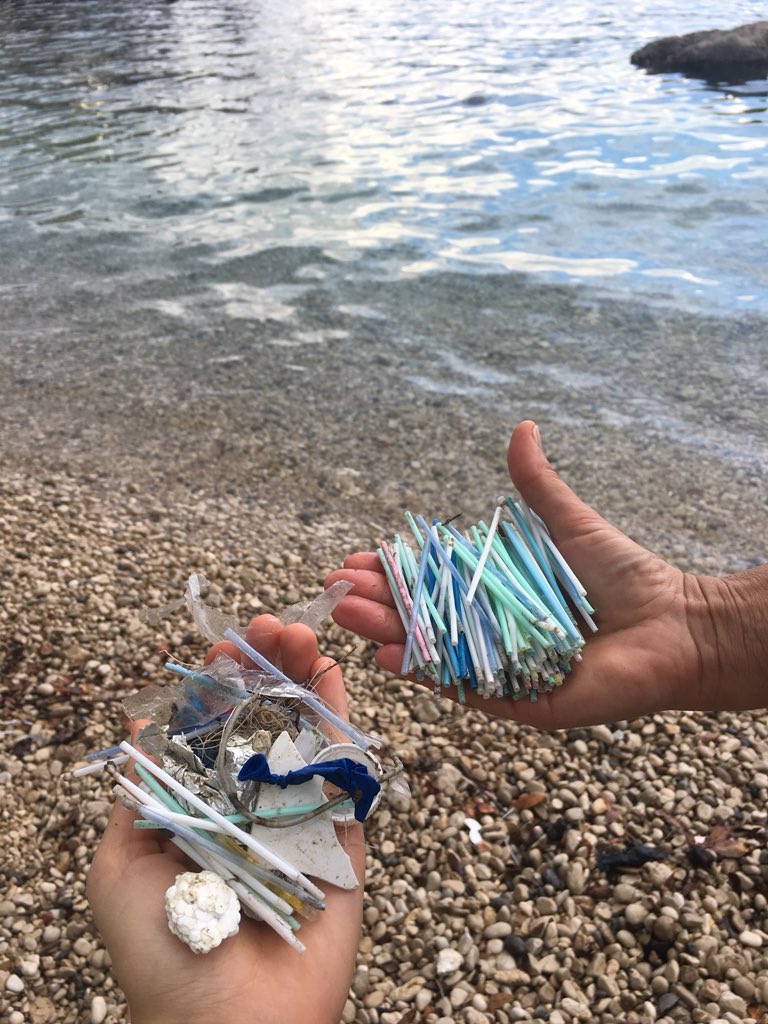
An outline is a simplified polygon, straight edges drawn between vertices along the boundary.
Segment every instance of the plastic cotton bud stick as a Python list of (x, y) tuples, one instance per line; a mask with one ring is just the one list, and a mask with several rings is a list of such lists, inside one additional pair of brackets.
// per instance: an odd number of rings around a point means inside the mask
[(466, 600), (468, 604), (472, 605), (477, 588), (481, 581), (484, 569), (490, 553), (504, 504), (504, 496), (500, 498), (489, 529), (485, 544), (483, 548), (472, 578)]
[[(488, 528), (482, 520), (461, 534), (449, 518), (444, 524), (434, 518), (430, 527), (423, 516), (405, 515), (421, 554), (417, 562), (413, 549), (403, 545), (400, 535), (395, 535), (395, 556), (390, 567), (384, 555), (387, 545), (383, 542), (379, 553), (406, 633), (401, 674), (411, 671), (424, 659), (423, 673), (435, 678), (436, 692), (453, 683), (461, 702), (466, 683), (483, 696), (506, 696), (516, 699), (526, 692), (533, 701), (562, 683), (585, 642), (574, 618), (574, 606), (591, 629), (590, 607), (575, 576), (558, 553), (541, 520), (523, 503), (500, 497)], [(429, 656), (419, 646), (423, 631)], [(513, 523), (503, 518), (508, 505)], [(402, 577), (396, 569), (402, 563)]]
[(130, 743), (124, 741), (120, 745), (122, 750), (127, 753), (146, 769), (158, 778), (169, 788), (183, 797), (186, 802), (193, 806), (206, 817), (222, 826), (223, 830), (240, 843), (256, 854), (258, 858), (283, 873), (289, 878), (297, 882), (310, 893), (323, 901), (324, 893), (292, 865), (274, 853), (269, 848), (258, 842), (249, 834), (235, 826), (211, 806), (176, 780)]
[(422, 549), (419, 565), (419, 570), (413, 592), (411, 615), (407, 632), (401, 670), (401, 674), (406, 675), (410, 669), (411, 653), (418, 624), (422, 591), (428, 564), (428, 547), (426, 543)]

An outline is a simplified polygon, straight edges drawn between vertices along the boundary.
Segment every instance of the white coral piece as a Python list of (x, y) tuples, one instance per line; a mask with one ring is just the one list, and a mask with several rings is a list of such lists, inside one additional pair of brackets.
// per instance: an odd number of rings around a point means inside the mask
[(179, 874), (165, 895), (165, 906), (170, 930), (196, 953), (206, 953), (215, 948), (226, 938), (237, 933), (240, 919), (240, 906), (236, 892), (215, 872), (204, 870)]

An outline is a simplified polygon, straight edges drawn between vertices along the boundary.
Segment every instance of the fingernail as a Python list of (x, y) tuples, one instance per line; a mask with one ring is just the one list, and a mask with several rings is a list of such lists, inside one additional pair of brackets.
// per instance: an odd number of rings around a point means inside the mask
[(542, 442), (538, 425), (534, 424), (532, 435), (535, 442), (540, 449), (543, 450)]

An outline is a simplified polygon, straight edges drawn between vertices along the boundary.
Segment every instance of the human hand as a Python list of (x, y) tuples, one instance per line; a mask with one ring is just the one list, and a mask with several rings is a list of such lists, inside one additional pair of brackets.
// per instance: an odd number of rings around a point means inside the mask
[[(548, 730), (629, 719), (664, 709), (716, 707), (729, 698), (717, 693), (715, 637), (721, 631), (711, 620), (723, 602), (723, 581), (683, 573), (628, 538), (581, 501), (557, 475), (541, 449), (536, 426), (529, 420), (518, 425), (510, 440), (508, 458), (510, 477), (523, 498), (543, 518), (563, 556), (583, 583), (596, 610), (599, 633), (587, 636), (582, 661), (575, 664), (564, 685), (534, 702), (483, 698), (467, 689), (467, 705)], [(380, 667), (399, 674), (403, 653), (404, 631), (377, 555), (368, 552), (349, 555), (342, 568), (327, 576), (326, 587), (343, 578), (355, 586), (336, 608), (333, 616), (338, 624), (382, 644), (375, 657)]]
[[(134, 815), (117, 801), (88, 875), (87, 892), (97, 926), (111, 955), (114, 971), (130, 1007), (132, 1024), (192, 1024), (224, 1021), (228, 1024), (305, 1024), (337, 1024), (348, 993), (360, 935), (364, 857), (362, 828), (356, 825), (339, 830), (339, 837), (353, 863), (360, 885), (352, 892), (325, 885), (326, 907), (314, 920), (302, 922), (300, 936), (307, 948), (301, 955), (267, 926), (242, 915), (239, 932), (206, 955), (196, 955), (168, 930), (163, 896), (179, 872), (197, 869), (161, 832), (133, 829)], [(348, 717), (346, 696), (340, 669), (330, 658), (319, 658), (315, 634), (301, 623), (283, 627), (275, 617), (266, 615), (253, 619), (246, 634), (247, 641), (295, 680), (304, 681), (320, 674), (316, 693), (344, 718)], [(206, 663), (222, 652), (239, 661), (242, 657), (233, 644), (223, 643), (210, 648)]]

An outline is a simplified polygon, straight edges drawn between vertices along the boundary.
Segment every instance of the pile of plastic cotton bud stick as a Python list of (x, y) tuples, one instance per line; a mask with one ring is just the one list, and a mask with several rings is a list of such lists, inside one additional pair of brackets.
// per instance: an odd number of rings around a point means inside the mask
[(453, 683), (463, 703), (467, 686), (485, 697), (528, 697), (532, 700), (562, 684), (574, 660), (579, 660), (584, 641), (572, 610), (576, 610), (590, 629), (596, 630), (586, 592), (554, 544), (543, 521), (524, 502), (501, 497), (489, 527), (482, 520), (461, 534), (452, 524), (405, 515), (417, 546), (416, 552), (396, 534), (392, 542), (382, 542), (378, 552), (407, 635), (401, 673), (434, 680), (436, 694)]
[[(165, 895), (169, 929), (197, 953), (207, 953), (239, 929), (240, 912), (265, 922), (300, 953), (305, 947), (296, 935), (301, 919), (325, 909), (325, 892), (307, 876), (349, 890), (359, 885), (352, 864), (337, 835), (336, 826), (364, 820), (379, 803), (382, 787), (387, 784), (407, 795), (401, 763), (392, 755), (386, 764), (381, 742), (346, 721), (312, 690), (312, 681), (292, 681), (248, 644), (234, 621), (201, 600), (206, 580), (193, 573), (182, 601), (161, 610), (160, 618), (185, 602), (200, 631), (211, 643), (228, 638), (258, 668), (249, 670), (223, 654), (204, 667), (191, 669), (170, 662), (166, 666), (182, 679), (174, 684), (148, 686), (126, 700), (124, 707), (131, 720), (149, 719), (133, 745), (125, 742), (87, 757), (90, 764), (67, 773), (76, 777), (104, 770), (112, 777), (118, 797), (137, 814), (134, 828), (167, 830), (174, 842), (202, 872), (181, 874)], [(351, 585), (342, 583), (328, 590), (307, 607), (294, 607), (282, 616), (284, 623), (300, 621), (315, 629)], [(123, 765), (132, 760), (138, 783), (127, 777)]]

